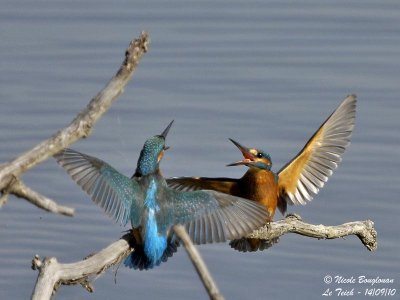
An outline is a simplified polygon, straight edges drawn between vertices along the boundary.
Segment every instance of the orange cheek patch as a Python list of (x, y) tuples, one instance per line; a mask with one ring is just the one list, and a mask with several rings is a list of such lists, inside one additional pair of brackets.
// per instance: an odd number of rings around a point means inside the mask
[(157, 158), (158, 162), (162, 159), (162, 158), (164, 154), (164, 150), (163, 152), (162, 150), (158, 156), (158, 160)]

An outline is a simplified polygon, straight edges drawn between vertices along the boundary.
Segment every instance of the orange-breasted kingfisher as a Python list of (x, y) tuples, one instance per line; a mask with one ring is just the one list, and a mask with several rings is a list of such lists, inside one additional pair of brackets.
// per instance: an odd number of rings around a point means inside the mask
[(57, 161), (80, 187), (89, 195), (94, 202), (104, 209), (106, 213), (116, 221), (124, 225), (130, 220), (135, 238), (135, 250), (125, 261), (126, 266), (140, 270), (152, 268), (167, 260), (177, 249), (179, 242), (173, 233), (172, 226), (176, 224), (184, 224), (187, 229), (192, 240), (195, 244), (218, 242), (235, 239), (246, 235), (262, 225), (268, 216), (267, 209), (255, 202), (214, 191), (205, 191), (183, 192), (169, 188), (159, 169), (159, 165), (165, 151), (169, 148), (164, 144), (167, 134), (173, 122), (160, 134), (148, 139), (141, 150), (134, 175), (130, 178), (120, 173), (104, 161), (88, 155), (80, 153), (71, 149), (66, 149), (55, 155)]
[[(304, 205), (311, 201), (327, 181), (337, 167), (350, 141), (355, 122), (356, 102), (356, 95), (349, 95), (326, 120), (313, 135), (299, 153), (276, 173), (271, 169), (272, 165), (271, 156), (264, 151), (254, 148), (248, 148), (231, 139), (243, 154), (243, 160), (227, 165), (232, 166), (244, 165), (248, 167), (247, 172), (240, 178), (175, 177), (166, 180), (169, 186), (177, 190), (187, 191), (204, 189), (213, 190), (253, 200), (265, 206), (268, 210), (271, 222), (277, 206), (283, 215), (287, 209), (287, 205)], [(242, 239), (238, 241), (231, 242), (231, 246), (240, 251), (251, 251), (262, 250), (268, 246), (268, 242), (264, 243), (260, 240)]]

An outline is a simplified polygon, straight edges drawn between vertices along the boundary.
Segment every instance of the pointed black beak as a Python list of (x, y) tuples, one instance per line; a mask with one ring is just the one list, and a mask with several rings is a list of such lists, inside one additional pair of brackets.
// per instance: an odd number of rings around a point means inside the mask
[(162, 133), (159, 135), (162, 137), (165, 139), (166, 139), (168, 133), (174, 121), (175, 120), (172, 120)]

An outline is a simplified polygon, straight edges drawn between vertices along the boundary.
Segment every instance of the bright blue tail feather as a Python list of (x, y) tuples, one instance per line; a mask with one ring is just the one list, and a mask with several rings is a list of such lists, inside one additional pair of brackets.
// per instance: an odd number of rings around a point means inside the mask
[(154, 262), (149, 259), (145, 253), (143, 245), (136, 244), (131, 246), (134, 248), (134, 252), (133, 252), (125, 259), (124, 264), (127, 267), (140, 270), (146, 270), (151, 269), (159, 265), (163, 262), (166, 262), (177, 250), (179, 246), (179, 242), (175, 239), (168, 239), (166, 247), (160, 258)]

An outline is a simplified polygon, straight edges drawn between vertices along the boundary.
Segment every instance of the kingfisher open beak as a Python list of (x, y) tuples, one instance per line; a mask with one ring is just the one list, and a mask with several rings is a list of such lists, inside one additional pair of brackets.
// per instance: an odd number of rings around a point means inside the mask
[(247, 166), (255, 162), (255, 156), (251, 153), (249, 148), (245, 147), (239, 143), (234, 140), (229, 138), (229, 139), (234, 145), (238, 147), (238, 149), (242, 152), (244, 159), (227, 165), (228, 166), (232, 166), (245, 165)]

